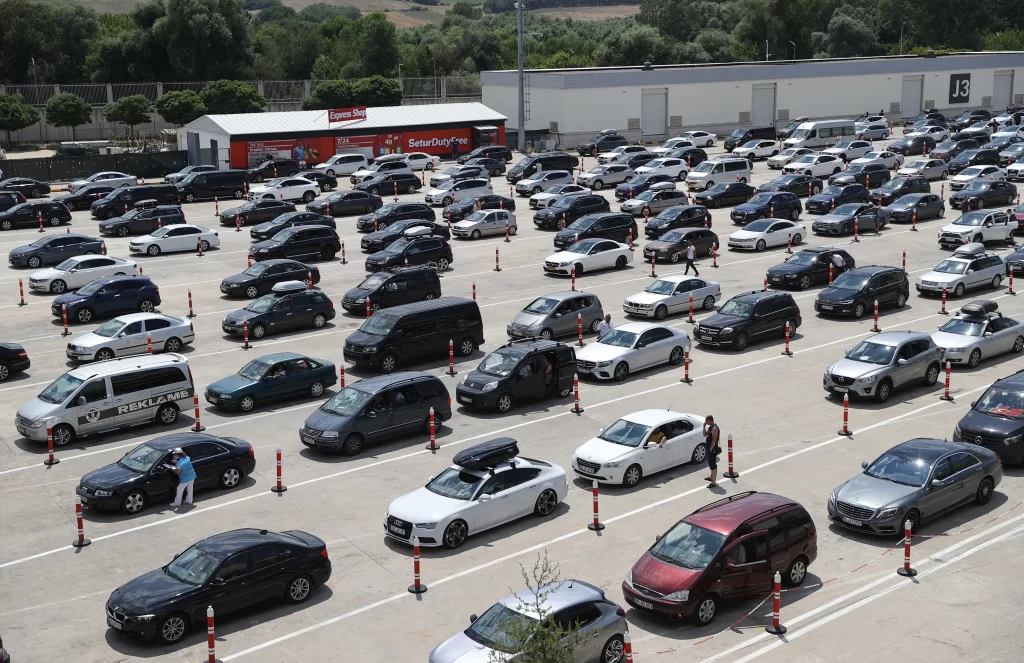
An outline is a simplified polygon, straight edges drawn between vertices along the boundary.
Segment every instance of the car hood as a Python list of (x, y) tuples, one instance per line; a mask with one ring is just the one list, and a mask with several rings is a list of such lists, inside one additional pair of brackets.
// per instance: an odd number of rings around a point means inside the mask
[(47, 268), (42, 270), (37, 271), (30, 274), (30, 279), (39, 280), (48, 280), (64, 276), (68, 273), (52, 268)]
[(258, 383), (237, 375), (231, 375), (209, 384), (207, 388), (210, 392), (218, 394), (232, 394)]
[(554, 239), (555, 242), (565, 242), (574, 241), (575, 238), (581, 234), (581, 231), (571, 229), (570, 227), (556, 232)]
[(731, 239), (735, 239), (739, 240), (746, 239), (752, 239), (759, 238), (763, 236), (763, 232), (759, 232), (744, 230), (740, 230), (733, 233), (728, 237)]
[(735, 211), (746, 212), (751, 212), (755, 213), (764, 211), (764, 206), (756, 204), (750, 203), (742, 203), (734, 208)]
[(634, 199), (628, 199), (622, 202), (621, 207), (623, 209), (641, 209), (645, 206), (652, 203), (656, 203), (658, 201), (648, 201), (640, 199), (632, 198)]
[[(636, 451), (636, 447), (629, 447), (614, 443), (596, 437), (589, 440), (575, 450), (574, 457), (585, 461), (600, 464), (609, 463), (628, 455), (632, 452)], [(578, 352), (577, 357), (581, 357)]]
[(840, 224), (848, 221), (852, 218), (848, 215), (840, 214), (834, 214), (830, 213), (822, 216), (815, 220), (815, 224)]
[(592, 361), (597, 362), (613, 360), (626, 356), (631, 352), (632, 348), (625, 348), (597, 342), (591, 342), (576, 352), (576, 357), (578, 361)]
[(455, 228), (464, 229), (471, 229), (483, 222), (479, 221), (460, 220), (452, 226)]
[(397, 235), (389, 229), (379, 230), (370, 232), (363, 236), (363, 238), (370, 243), (374, 243), (382, 241), (389, 238), (397, 238)]
[[(973, 433), (982, 432), (995, 437), (1008, 437), (1020, 433), (1024, 427), (1024, 421), (1006, 418), (970, 409), (959, 422), (962, 432), (967, 429)], [(968, 439), (964, 432), (966, 442), (972, 442), (974, 438)]]
[(960, 182), (968, 182), (977, 178), (977, 176), (972, 174), (958, 174), (951, 177), (951, 181)]
[(260, 249), (271, 249), (276, 247), (280, 245), (280, 243), (272, 238), (250, 244), (250, 255), (256, 252)]
[(980, 232), (980, 227), (963, 225), (947, 224), (940, 229), (940, 232), (944, 233), (963, 234), (969, 234), (973, 232)]
[(349, 344), (358, 347), (366, 347), (378, 345), (381, 341), (382, 337), (377, 335), (369, 334), (358, 329), (356, 329), (344, 340), (345, 344)]
[(800, 265), (788, 263), (781, 263), (771, 267), (766, 271), (770, 274), (780, 275), (789, 274), (798, 274), (808, 270), (810, 266), (804, 265)]
[[(662, 302), (668, 299), (671, 295), (664, 295), (645, 291), (641, 291), (633, 295), (626, 297), (626, 301), (639, 304), (654, 304)], [(655, 242), (651, 244), (657, 244), (660, 242)]]
[(818, 294), (818, 299), (825, 301), (841, 301), (856, 298), (859, 291), (845, 288), (831, 287), (827, 287)]
[(354, 420), (354, 417), (340, 415), (328, 412), (318, 408), (307, 417), (304, 422), (304, 426), (315, 430), (319, 430), (323, 431), (327, 430), (342, 431), (349, 427)]
[(836, 492), (837, 500), (851, 503), (874, 509), (878, 509), (891, 504), (912, 495), (921, 489), (921, 487), (909, 486), (882, 479), (877, 478), (861, 473), (841, 485)]
[(227, 284), (237, 284), (242, 285), (251, 282), (256, 277), (252, 277), (243, 273), (238, 273), (236, 274), (230, 275), (222, 279), (222, 283)]
[(251, 230), (257, 233), (263, 234), (276, 230), (283, 230), (284, 226), (271, 222), (267, 222), (256, 225)]
[[(916, 207), (916, 203), (894, 203), (889, 206), (889, 211), (905, 212), (912, 211)], [(880, 195), (892, 197), (898, 194), (892, 193), (888, 193), (884, 192)]]
[(724, 315), (720, 313), (716, 313), (706, 318), (698, 323), (701, 327), (717, 328), (722, 329), (727, 327), (734, 326), (747, 322), (749, 319), (744, 317), (729, 315)]
[(388, 514), (395, 517), (412, 523), (437, 522), (457, 513), (470, 505), (469, 501), (453, 499), (439, 495), (423, 487), (402, 496), (392, 501), (388, 508)]
[(955, 334), (948, 332), (937, 331), (931, 334), (934, 343), (941, 348), (953, 348), (970, 346), (982, 340), (979, 337)]
[(759, 191), (764, 191), (768, 192), (775, 191), (781, 191), (786, 190), (785, 185), (778, 183), (773, 183), (769, 182), (761, 185), (758, 188)]
[(346, 291), (343, 296), (343, 299), (352, 300), (357, 300), (361, 298), (364, 298), (371, 294), (371, 291), (363, 288), (355, 287)]
[(21, 246), (23, 247), (18, 247), (10, 251), (10, 256), (18, 256), (30, 254), (36, 251), (36, 247), (28, 246)]
[(452, 193), (450, 189), (433, 188), (428, 191), (426, 195), (431, 196), (437, 196), (448, 193)]
[(568, 251), (563, 251), (552, 254), (545, 258), (545, 262), (551, 262), (555, 263), (568, 262), (585, 258), (587, 256)]
[(963, 277), (965, 275), (952, 274), (929, 271), (919, 277), (918, 281), (928, 281), (942, 283), (951, 283)]
[(60, 406), (59, 405), (43, 401), (35, 396), (18, 408), (17, 415), (31, 421), (37, 421), (55, 413)]
[(564, 210), (551, 207), (547, 207), (536, 212), (534, 216), (541, 218), (560, 218), (564, 214)]
[(836, 195), (823, 193), (821, 193), (810, 197), (807, 199), (809, 203), (812, 202), (818, 202), (831, 203), (836, 197)]
[(80, 483), (85, 486), (102, 489), (118, 488), (143, 476), (141, 473), (126, 468), (116, 463), (113, 463), (87, 473), (81, 479)]
[(655, 558), (648, 551), (632, 568), (631, 573), (633, 581), (645, 587), (664, 594), (690, 589), (703, 573), (703, 569), (689, 569), (665, 563)]
[[(464, 202), (456, 202), (442, 209), (443, 216), (446, 216), (448, 212), (457, 213), (463, 213), (473, 208), (475, 204)], [(538, 194), (534, 197), (548, 196), (552, 196), (555, 194)]]
[(68, 293), (61, 295), (52, 300), (52, 305), (59, 307), (62, 305), (66, 305), (70, 307), (74, 304), (89, 300), (87, 297), (73, 293)]
[(831, 178), (831, 181), (835, 183), (852, 183), (856, 182), (855, 176), (851, 175), (836, 175)]
[(168, 575), (161, 569), (156, 569), (140, 576), (115, 589), (111, 594), (108, 603), (119, 611), (131, 615), (148, 614), (153, 607), (165, 605), (169, 602), (194, 592), (198, 587), (177, 580)]
[(89, 348), (93, 348), (101, 346), (105, 344), (111, 344), (115, 342), (116, 338), (104, 337), (92, 332), (88, 332), (76, 337), (71, 344), (81, 347)]
[(463, 632), (454, 635), (433, 649), (429, 656), (429, 662), (434, 663), (487, 663), (493, 660), (493, 656), (498, 653), (487, 647), (472, 640)]
[(239, 309), (229, 313), (225, 316), (224, 320), (228, 322), (241, 322), (251, 320), (263, 314), (261, 314), (245, 309)]
[(858, 378), (863, 377), (880, 370), (886, 369), (889, 365), (874, 364), (844, 358), (829, 366), (827, 370), (831, 374), (836, 374), (844, 377), (853, 378)]
[(252, 194), (272, 193), (278, 190), (274, 187), (260, 186), (256, 186), (254, 187), (250, 187), (249, 191), (251, 195)]
[(659, 240), (650, 242), (644, 246), (645, 250), (649, 249), (653, 251), (657, 251), (682, 250), (680, 245), (673, 242)]
[(390, 252), (382, 250), (371, 254), (365, 259), (372, 263), (376, 263), (385, 262), (396, 258), (396, 255)]
[(510, 324), (515, 325), (522, 325), (526, 327), (543, 324), (548, 317), (544, 315), (531, 313), (522, 310), (515, 315)]

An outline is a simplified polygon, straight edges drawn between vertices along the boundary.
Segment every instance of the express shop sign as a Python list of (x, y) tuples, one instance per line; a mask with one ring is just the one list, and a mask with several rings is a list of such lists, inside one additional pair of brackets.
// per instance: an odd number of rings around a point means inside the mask
[(329, 123), (337, 123), (356, 120), (367, 120), (367, 107), (353, 107), (351, 108), (332, 109), (328, 110), (328, 119)]

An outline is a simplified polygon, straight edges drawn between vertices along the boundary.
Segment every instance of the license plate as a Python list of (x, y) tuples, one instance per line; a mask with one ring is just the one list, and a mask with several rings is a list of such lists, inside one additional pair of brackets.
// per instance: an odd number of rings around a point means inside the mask
[(706, 341), (710, 341), (712, 340), (712, 336), (708, 335), (700, 335), (700, 340)]
[(67, 357), (74, 359), (74, 356), (71, 350), (66, 350), (66, 353)]
[(851, 525), (859, 527), (863, 526), (863, 521), (858, 520), (843, 516), (840, 518), (844, 522)]
[(633, 601), (637, 606), (650, 610), (655, 609), (652, 603), (634, 598)]
[(545, 265), (544, 268), (545, 271), (556, 271), (557, 269), (558, 268), (552, 267), (550, 267)]
[(839, 393), (847, 393), (849, 392), (849, 388), (845, 387), (833, 387), (834, 391), (838, 392)]
[(218, 398), (214, 396), (210, 395), (209, 395), (207, 396), (206, 397), (207, 401), (211, 403), (216, 403), (218, 402)]
[(109, 626), (118, 630), (123, 630), (123, 625), (112, 618), (113, 617), (108, 617), (107, 622)]
[(577, 367), (577, 373), (583, 374), (587, 374), (591, 373), (591, 369), (589, 368), (581, 367)]
[(81, 496), (78, 497), (83, 505), (87, 505), (89, 503), (89, 499), (85, 497)]
[(403, 537), (407, 537), (408, 535), (404, 529), (394, 525), (389, 525), (388, 527), (389, 531), (395, 534)]
[(781, 282), (782, 280), (782, 278), (780, 277), (774, 276), (770, 278), (771, 282)]
[(299, 436), (301, 437), (300, 438), (303, 443), (310, 444), (315, 444), (315, 440), (311, 437), (307, 435), (303, 434)]
[(465, 396), (458, 396), (458, 400), (459, 402), (468, 404), (472, 404), (472, 398)]
[(823, 310), (833, 310), (834, 307), (831, 305), (822, 305), (824, 304), (818, 306)]

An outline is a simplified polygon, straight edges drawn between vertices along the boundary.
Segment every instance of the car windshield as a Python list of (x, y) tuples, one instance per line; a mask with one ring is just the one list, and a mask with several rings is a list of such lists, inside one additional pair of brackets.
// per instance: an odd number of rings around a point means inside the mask
[(754, 302), (734, 299), (730, 299), (721, 307), (719, 312), (723, 315), (748, 318), (754, 309)]
[(738, 138), (744, 136), (748, 131), (744, 129), (736, 129), (728, 136), (731, 138)]
[(916, 160), (907, 162), (903, 166), (903, 168), (914, 169), (919, 169), (924, 168), (929, 165), (929, 161), (921, 160)]
[(745, 148), (752, 149), (757, 147), (760, 141), (756, 140), (749, 140), (740, 147)]
[(750, 200), (746, 201), (750, 204), (760, 205), (765, 204), (771, 201), (772, 197), (771, 194), (765, 193), (761, 193), (754, 195)]
[(756, 221), (746, 225), (743, 230), (754, 232), (762, 232), (768, 229), (772, 222), (767, 220), (762, 220)]
[(392, 275), (387, 273), (375, 273), (364, 279), (356, 288), (367, 290), (373, 290), (384, 284)]
[(939, 331), (959, 335), (976, 337), (980, 337), (984, 331), (987, 323), (985, 320), (972, 320), (960, 318), (953, 318), (939, 328)]
[(601, 344), (609, 345), (619, 347), (631, 348), (637, 339), (637, 333), (620, 330), (612, 330), (600, 338), (597, 342)]
[(265, 313), (269, 311), (278, 300), (274, 295), (265, 295), (255, 300), (245, 307), (245, 310), (256, 313)]
[[(496, 603), (472, 623), (465, 633), (470, 639), (488, 648), (509, 654), (515, 653), (522, 648), (522, 635), (531, 632), (537, 620), (513, 610), (501, 603)], [(512, 622), (521, 622), (516, 625)]]
[(171, 230), (171, 226), (165, 226), (157, 229), (150, 233), (150, 237), (163, 237)]
[(505, 377), (511, 374), (520, 361), (520, 356), (499, 352), (493, 352), (484, 358), (476, 369), (485, 374), (501, 377)]
[(783, 150), (782, 154), (789, 156), (799, 155), (804, 153), (804, 148), (790, 148)]
[(248, 211), (252, 210), (257, 209), (256, 201), (250, 201), (242, 204), (238, 209), (241, 211)]
[(791, 138), (799, 140), (806, 138), (810, 135), (811, 130), (805, 129), (796, 129), (791, 133)]
[(394, 326), (398, 321), (400, 317), (378, 311), (363, 323), (360, 327), (360, 331), (371, 335), (380, 336), (386, 336), (391, 333)]
[(114, 319), (107, 322), (93, 332), (96, 335), (107, 338), (113, 337), (116, 334), (122, 329), (125, 324), (124, 322), (118, 319)]
[(855, 361), (882, 365), (886, 365), (890, 364), (896, 351), (896, 346), (883, 344), (866, 340), (859, 343), (851, 350), (847, 353), (846, 358)]
[(157, 449), (146, 444), (142, 444), (132, 450), (123, 456), (117, 463), (118, 465), (137, 472), (144, 473), (149, 471), (167, 454), (166, 450)]
[(543, 193), (552, 194), (557, 194), (561, 193), (565, 185), (554, 185), (544, 189)]
[(651, 201), (658, 192), (653, 190), (648, 190), (635, 197), (635, 199), (640, 200), (647, 201)]
[(592, 217), (584, 217), (575, 221), (567, 227), (571, 230), (582, 231), (589, 229), (597, 220)]
[(822, 195), (831, 196), (836, 196), (840, 195), (843, 191), (843, 187), (837, 186), (830, 186), (822, 192)]
[(1010, 153), (1014, 153), (1024, 152), (1024, 143), (1015, 143), (1008, 146), (1004, 151)]
[(351, 386), (341, 390), (321, 406), (320, 409), (326, 412), (340, 416), (345, 416), (350, 417), (358, 415), (373, 397), (372, 393), (365, 392)]
[(39, 399), (53, 404), (58, 404), (63, 403), (65, 399), (73, 393), (83, 384), (83, 380), (73, 376), (69, 373), (65, 373), (54, 381), (42, 392), (38, 396)]
[(591, 174), (603, 174), (608, 170), (608, 166), (602, 165), (593, 168), (587, 173)]
[(250, 267), (244, 270), (243, 274), (250, 276), (259, 276), (268, 269), (269, 265), (266, 263), (255, 263)]
[(975, 404), (973, 408), (976, 411), (987, 413), (1010, 419), (1024, 419), (1024, 391), (1018, 390), (1014, 391), (1004, 387), (992, 386), (985, 393)]
[(864, 474), (903, 485), (919, 487), (924, 485), (930, 473), (931, 463), (923, 459), (911, 456), (896, 450), (890, 450), (877, 459), (864, 470)]
[(708, 173), (712, 171), (715, 165), (715, 164), (709, 161), (705, 161), (700, 163), (697, 167), (693, 169), (693, 172), (700, 173)]
[(98, 292), (106, 283), (105, 281), (97, 279), (78, 289), (77, 294), (80, 295), (90, 296)]
[(591, 249), (596, 244), (598, 240), (594, 239), (588, 239), (586, 240), (582, 240), (573, 244), (566, 249), (566, 253), (584, 254), (588, 254)]
[(561, 300), (547, 297), (539, 297), (524, 308), (524, 312), (542, 315), (547, 315), (554, 311), (559, 304)]
[(948, 150), (953, 148), (957, 145), (955, 141), (943, 141), (936, 146), (935, 150)]
[(776, 178), (769, 184), (786, 185), (798, 180), (799, 176), (797, 175), (787, 175)]
[(658, 280), (646, 287), (645, 292), (663, 295), (669, 295), (673, 293), (677, 284), (676, 282), (664, 280)]
[(932, 271), (947, 274), (961, 274), (965, 273), (968, 263), (962, 260), (947, 259), (935, 266)]
[(838, 215), (853, 215), (857, 213), (860, 208), (859, 204), (853, 203), (855, 204), (845, 204), (838, 207), (831, 213)]
[(860, 290), (866, 285), (871, 276), (871, 274), (848, 272), (841, 275), (834, 280), (831, 286), (839, 289)]
[(469, 215), (466, 219), (467, 221), (476, 222), (483, 221), (488, 217), (489, 213), (484, 211), (476, 211)]
[(862, 172), (864, 169), (864, 165), (851, 165), (846, 169), (844, 174), (856, 174)]
[(646, 175), (635, 175), (624, 184), (631, 186), (636, 185), (640, 185), (644, 184), (649, 180), (650, 176)]
[(54, 268), (59, 271), (68, 271), (74, 267), (78, 264), (78, 260), (73, 258), (69, 258), (56, 265)]
[(685, 238), (688, 231), (676, 229), (665, 234), (660, 239), (660, 241), (670, 243), (681, 243)]
[(450, 189), (454, 186), (455, 182), (454, 180), (448, 180), (441, 183), (436, 187), (436, 190), (445, 191)]
[(471, 499), (483, 478), (458, 468), (449, 467), (433, 479), (426, 485), (426, 489), (436, 494), (453, 499), (467, 501)]
[(238, 371), (238, 376), (254, 382), (259, 381), (266, 373), (270, 366), (269, 364), (258, 359), (249, 362)]
[(178, 556), (165, 568), (168, 575), (180, 581), (194, 585), (201, 585), (208, 581), (215, 572), (223, 560), (223, 556), (218, 556), (195, 545)]
[(794, 164), (809, 164), (813, 163), (815, 159), (815, 155), (802, 155), (793, 161)]
[(977, 177), (981, 175), (985, 167), (977, 166), (973, 166), (964, 170), (961, 174), (964, 178), (971, 177)]
[(786, 264), (799, 265), (810, 265), (814, 263), (820, 254), (800, 251), (794, 254), (784, 261)]
[(834, 147), (834, 148), (839, 149), (847, 148), (851, 146), (853, 142), (849, 141), (839, 141)]
[(560, 209), (567, 208), (572, 205), (573, 201), (573, 197), (565, 197), (557, 200), (549, 207), (556, 208)]
[(689, 569), (704, 569), (710, 564), (726, 540), (725, 535), (685, 522), (681, 521), (659, 539), (649, 551), (651, 556), (663, 562)]
[(979, 151), (975, 149), (963, 151), (956, 159), (958, 161), (965, 161), (969, 160), (975, 156)]
[[(707, 191), (710, 193), (721, 193), (727, 191), (729, 185), (723, 184), (716, 184)], [(699, 170), (700, 166), (699, 167), (695, 170)]]
[(598, 435), (598, 439), (629, 447), (638, 447), (651, 429), (645, 425), (623, 419), (619, 419), (612, 424)]
[(970, 226), (975, 227), (983, 225), (984, 222), (987, 215), (985, 212), (970, 212), (963, 215), (956, 219), (953, 223), (955, 225)]
[(969, 183), (966, 188), (967, 191), (984, 191), (989, 188), (991, 183), (987, 181), (981, 180), (977, 180)]
[(383, 252), (395, 254), (401, 254), (412, 244), (411, 240), (403, 238), (395, 241), (386, 248)]

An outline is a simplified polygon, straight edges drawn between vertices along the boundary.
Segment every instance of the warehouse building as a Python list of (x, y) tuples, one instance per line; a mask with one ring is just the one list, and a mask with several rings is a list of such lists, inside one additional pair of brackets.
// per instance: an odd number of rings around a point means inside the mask
[[(565, 147), (606, 128), (617, 129), (632, 140), (658, 140), (698, 127), (725, 133), (739, 127), (772, 125), (802, 116), (817, 119), (855, 116), (863, 112), (883, 111), (894, 122), (915, 116), (923, 109), (932, 108), (952, 114), (971, 107), (1004, 110), (1009, 104), (1024, 103), (1024, 52), (993, 52), (924, 56), (759, 62), (713, 65), (680, 65), (571, 69), (531, 70), (527, 72), (527, 130), (535, 139), (548, 132)], [(481, 74), (483, 103), (518, 121), (517, 93), (518, 71), (487, 71)], [(514, 136), (518, 127), (509, 127), (509, 133)]]
[[(328, 110), (254, 113), (203, 116), (177, 130), (178, 148), (188, 151), (189, 164), (214, 164), (221, 168), (247, 168), (270, 156), (303, 160), (311, 166), (337, 153), (361, 153), (369, 157), (390, 153), (419, 151), (439, 155), (451, 155), (453, 141), (461, 154), (482, 145), (504, 144), (506, 117), (480, 103), (462, 103)], [(352, 118), (336, 121), (339, 117)]]

